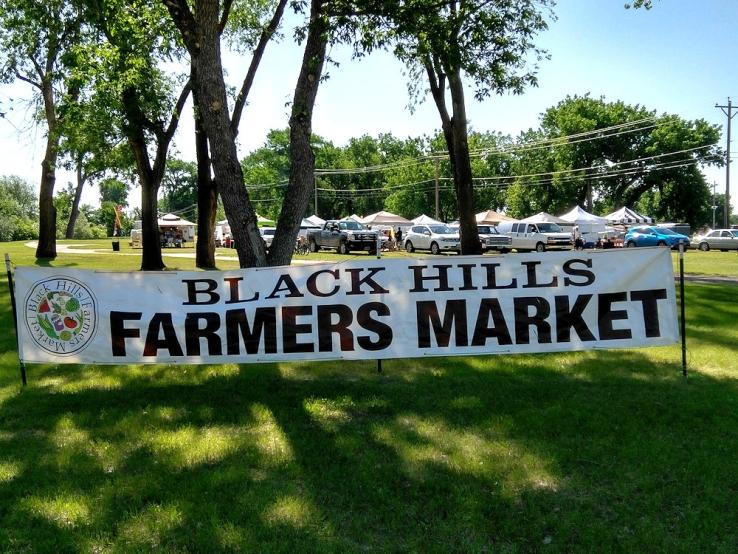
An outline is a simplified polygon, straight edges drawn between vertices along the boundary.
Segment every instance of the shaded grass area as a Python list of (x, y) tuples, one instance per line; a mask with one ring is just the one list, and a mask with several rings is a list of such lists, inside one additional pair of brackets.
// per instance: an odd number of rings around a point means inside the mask
[[(0, 334), (0, 552), (216, 552), (220, 551), (289, 552), (420, 551), (424, 552), (633, 551), (734, 552), (738, 546), (738, 373), (735, 287), (687, 284), (690, 378), (681, 378), (679, 347), (531, 356), (508, 356), (384, 361), (381, 376), (372, 362), (345, 362), (207, 366), (30, 366), (28, 388), (20, 390), (14, 334)], [(0, 323), (9, 331), (12, 326), (6, 285), (0, 286)]]

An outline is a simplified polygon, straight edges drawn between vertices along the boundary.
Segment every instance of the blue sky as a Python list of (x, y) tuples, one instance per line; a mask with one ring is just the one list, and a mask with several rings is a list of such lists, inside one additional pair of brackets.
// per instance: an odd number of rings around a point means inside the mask
[[(538, 125), (539, 114), (569, 95), (588, 93), (643, 106), (661, 113), (674, 113), (688, 119), (702, 118), (725, 127), (726, 117), (714, 104), (725, 104), (729, 95), (738, 104), (738, 75), (733, 59), (738, 50), (738, 2), (731, 0), (656, 0), (653, 10), (624, 10), (624, 0), (560, 0), (555, 10), (557, 18), (536, 42), (547, 49), (552, 59), (540, 62), (539, 85), (520, 96), (493, 96), (480, 103), (468, 96), (467, 114), (474, 129), (516, 135), (521, 131)], [(320, 88), (314, 118), (314, 131), (337, 144), (344, 144), (350, 137), (390, 132), (401, 138), (433, 133), (440, 126), (433, 102), (427, 101), (411, 114), (407, 109), (407, 93), (401, 65), (384, 52), (353, 62), (347, 48), (334, 48), (330, 54), (340, 65), (329, 67), (329, 78)], [(242, 121), (240, 141), (242, 155), (262, 145), (269, 129), (287, 126), (288, 108), (302, 52), (286, 40), (269, 47)], [(43, 148), (43, 130), (16, 132), (21, 121), (0, 121), (1, 174), (18, 174), (33, 182), (38, 182)], [(193, 159), (191, 122), (185, 118), (175, 142), (181, 158)], [(228, 57), (229, 76), (235, 86), (241, 79), (247, 63), (232, 55)], [(707, 171), (708, 181), (717, 183), (717, 192), (724, 191), (725, 169)], [(0, 100), (30, 95), (26, 88), (0, 88)], [(738, 172), (732, 163), (733, 176), (731, 189), (734, 207), (738, 205)], [(85, 194), (85, 202), (95, 203), (96, 190)], [(734, 121), (733, 146), (738, 136), (738, 116)], [(63, 186), (71, 176), (61, 173), (58, 186)], [(131, 194), (132, 204), (138, 204), (138, 189)], [(19, 105), (13, 112), (17, 117), (24, 111)], [(291, 38), (291, 30), (285, 30), (285, 38)]]

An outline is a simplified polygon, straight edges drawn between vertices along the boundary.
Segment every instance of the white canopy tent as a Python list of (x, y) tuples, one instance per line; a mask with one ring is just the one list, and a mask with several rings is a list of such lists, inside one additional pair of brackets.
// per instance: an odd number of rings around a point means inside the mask
[(486, 210), (475, 215), (475, 219), (478, 224), (492, 224), (494, 225), (499, 223), (502, 221), (517, 221), (516, 219), (508, 216), (504, 214), (498, 212), (494, 210)]
[(583, 224), (596, 225), (600, 225), (604, 226), (608, 222), (607, 218), (594, 215), (586, 211), (579, 206), (575, 206), (573, 209), (558, 217), (564, 222), (568, 222), (572, 224), (583, 225)]
[(375, 226), (407, 226), (412, 225), (412, 222), (401, 216), (385, 211), (381, 211), (367, 216), (360, 220), (362, 224)]
[(354, 221), (360, 223), (362, 223), (362, 218), (356, 214), (352, 214), (352, 215), (341, 218), (340, 221)]
[(647, 216), (640, 215), (632, 209), (625, 207), (623, 207), (605, 216), (609, 224), (631, 225), (634, 224), (649, 224), (653, 223), (653, 219)]
[(443, 224), (443, 222), (439, 221), (424, 214), (423, 214), (411, 220), (411, 223), (415, 225), (428, 225)]
[(195, 236), (195, 224), (174, 214), (169, 213), (164, 215), (157, 220), (158, 225), (163, 241), (167, 243), (174, 243), (179, 240), (185, 242), (194, 240)]
[(568, 225), (579, 228), (579, 233), (586, 244), (591, 243), (596, 243), (601, 233), (607, 232), (607, 219), (603, 217), (597, 216), (586, 211), (579, 206), (575, 206), (572, 210), (560, 216), (563, 221), (563, 225)]
[(304, 219), (303, 221), (308, 221), (313, 225), (318, 227), (322, 227), (325, 223), (325, 220), (321, 218), (315, 214), (312, 215)]
[(520, 220), (521, 222), (532, 223), (565, 223), (564, 219), (542, 211), (536, 214), (530, 216), (526, 218)]

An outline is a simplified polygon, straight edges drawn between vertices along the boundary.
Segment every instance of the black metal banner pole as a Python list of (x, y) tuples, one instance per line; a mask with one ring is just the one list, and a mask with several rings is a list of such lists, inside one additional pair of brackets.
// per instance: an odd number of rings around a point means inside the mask
[(680, 294), (680, 321), (682, 360), (682, 372), (684, 377), (687, 377), (686, 341), (685, 303), (684, 280), (684, 242), (679, 242), (679, 260)]
[(7, 274), (8, 284), (14, 324), (14, 329), (16, 337), (16, 345), (19, 356), (19, 360), (22, 384), (25, 387), (27, 384), (26, 372), (24, 362), (20, 358), (18, 327), (17, 315), (15, 301), (14, 286), (12, 276), (9, 254), (5, 253), (5, 262)]
[[(378, 260), (381, 259), (381, 239), (379, 230), (377, 230), (376, 247), (376, 257)], [(377, 370), (378, 374), (382, 374), (382, 363), (381, 359), (377, 359)]]

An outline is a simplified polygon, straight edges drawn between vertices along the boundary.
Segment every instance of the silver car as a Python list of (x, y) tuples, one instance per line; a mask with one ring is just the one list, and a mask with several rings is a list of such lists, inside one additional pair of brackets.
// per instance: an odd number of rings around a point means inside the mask
[(738, 250), (738, 230), (734, 229), (717, 229), (708, 232), (703, 235), (697, 235), (692, 238), (690, 242), (690, 246), (706, 252), (711, 249), (715, 249), (723, 251), (734, 250)]
[(448, 226), (441, 224), (434, 225), (416, 225), (410, 228), (404, 238), (404, 247), (407, 252), (414, 252), (416, 249), (421, 250), (429, 250), (432, 254), (437, 255), (444, 251), (454, 251), (458, 253), (460, 250), (460, 238), (458, 232)]

